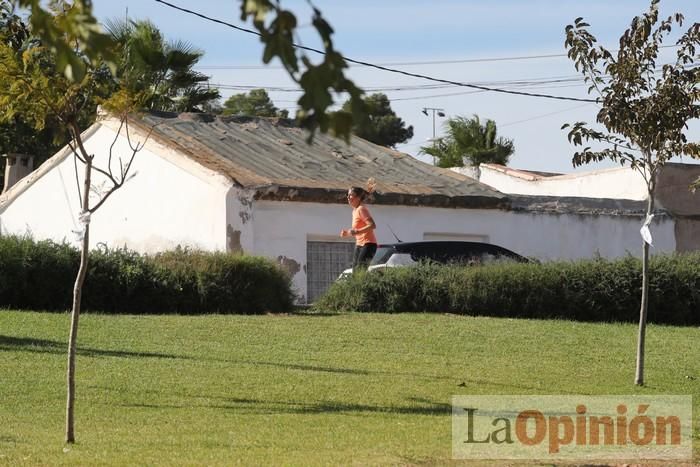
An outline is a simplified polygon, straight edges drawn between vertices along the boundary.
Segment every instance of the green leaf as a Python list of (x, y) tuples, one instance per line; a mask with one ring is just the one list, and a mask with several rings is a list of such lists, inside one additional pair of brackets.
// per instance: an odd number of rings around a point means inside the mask
[(348, 144), (350, 141), (351, 130), (353, 123), (353, 119), (352, 115), (348, 112), (342, 111), (337, 111), (331, 114), (331, 121), (332, 131), (335, 136), (342, 137)]

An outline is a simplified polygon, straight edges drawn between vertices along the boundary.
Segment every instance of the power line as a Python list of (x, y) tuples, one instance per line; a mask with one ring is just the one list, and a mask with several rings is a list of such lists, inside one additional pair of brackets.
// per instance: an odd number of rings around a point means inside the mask
[[(437, 60), (431, 61), (417, 61), (395, 62), (378, 63), (377, 65), (384, 66), (411, 66), (434, 65), (449, 64), (472, 63), (480, 63), (506, 61), (517, 61), (538, 59), (553, 58), (568, 57), (567, 53), (561, 54), (550, 54), (523, 56), (499, 57), (494, 57), (471, 59)], [(233, 70), (276, 69), (282, 69), (285, 67), (270, 65), (203, 65), (196, 68), (206, 70)], [(673, 44), (671, 45), (663, 45), (659, 48), (674, 48), (678, 46)]]
[[(385, 66), (411, 66), (434, 65), (449, 64), (493, 62), (504, 61), (513, 61), (539, 59), (550, 58), (566, 57), (568, 54), (545, 54), (543, 55), (503, 57), (493, 57), (473, 59), (440, 60), (428, 61), (416, 61), (379, 63), (376, 65)], [(198, 67), (199, 69), (226, 70), (262, 69), (271, 68), (284, 69), (280, 66), (250, 65), (207, 65)]]
[[(460, 96), (483, 93), (487, 91), (477, 90), (470, 91), (466, 91), (450, 93), (423, 95), (396, 98), (394, 97), (390, 97), (390, 102), (403, 101), (412, 101), (430, 99), (449, 97)], [(569, 85), (567, 86), (548, 86), (547, 89), (556, 88), (569, 88), (574, 86)], [(595, 104), (592, 102), (588, 102), (584, 104), (586, 105)]]
[[(567, 84), (572, 80), (547, 80), (545, 81), (496, 81), (500, 84), (509, 84), (514, 87), (527, 88), (545, 88), (550, 89), (554, 88), (575, 87), (581, 85), (576, 83), (572, 84)], [(255, 89), (263, 89), (269, 92), (291, 92), (300, 93), (304, 90), (300, 88), (282, 88), (274, 86), (254, 85), (234, 85), (219, 83), (209, 83), (214, 87), (224, 90), (243, 91)], [(401, 101), (418, 100), (467, 95), (487, 92), (483, 90), (471, 90), (469, 91), (463, 91), (447, 93), (422, 95), (405, 97), (390, 97), (391, 102)], [(386, 91), (392, 92), (442, 89), (446, 88), (455, 89), (453, 85), (430, 85), (426, 86), (413, 86), (384, 88), (380, 87), (374, 88), (364, 88), (365, 91), (370, 92)], [(298, 101), (296, 100), (274, 99), (275, 102), (280, 102), (293, 103)]]
[(588, 103), (580, 105), (544, 114), (542, 114), (535, 116), (529, 118), (498, 125), (498, 128), (502, 128), (508, 126), (514, 125), (527, 122), (557, 114), (562, 113), (581, 108), (582, 108), (587, 106), (591, 104)]
[[(571, 78), (548, 77), (540, 78), (480, 81), (469, 83), (469, 84), (485, 86), (493, 86), (497, 85), (504, 86), (529, 87), (553, 85), (565, 83), (573, 83), (584, 82), (582, 77), (575, 76)], [(233, 90), (241, 90), (264, 89), (270, 92), (303, 92), (303, 89), (297, 86), (259, 85), (249, 85), (209, 82), (210, 86)], [(367, 92), (392, 92), (441, 89), (456, 87), (450, 84), (435, 84), (433, 85), (414, 85), (392, 86), (364, 86), (363, 89)]]
[[(487, 91), (506, 94), (545, 98), (559, 100), (596, 103), (595, 99), (578, 98), (537, 93), (533, 93), (495, 88), (490, 87), (431, 77), (430, 76), (398, 70), (342, 56), (345, 61), (349, 63), (353, 63), (389, 72), (426, 80)], [(154, 0), (158, 3), (164, 4), (169, 7), (201, 18), (215, 23), (224, 25), (234, 29), (254, 35), (261, 36), (259, 32), (245, 28), (214, 18), (212, 18), (197, 12), (177, 6), (163, 0)], [(324, 51), (293, 43), (292, 45), (296, 48), (320, 54), (325, 55)]]
[[(415, 96), (395, 98), (390, 98), (391, 102), (403, 101), (416, 100), (431, 99), (443, 97), (448, 97), (459, 96), (482, 93), (487, 91), (479, 90), (471, 90), (469, 91), (464, 91), (449, 93), (436, 94), (432, 94), (420, 96)], [(294, 103), (298, 102), (297, 100), (275, 99), (274, 100), (275, 103), (281, 102), (284, 103)], [(552, 86), (557, 88), (564, 87), (571, 87), (571, 84), (566, 86)], [(592, 103), (587, 103), (584, 105), (588, 105)], [(220, 88), (223, 89), (229, 89), (227, 88)]]
[[(511, 87), (525, 88), (529, 89), (538, 88), (554, 89), (576, 87), (581, 85), (584, 79), (574, 74), (574, 77), (560, 76), (550, 77), (478, 82), (473, 84), (488, 85), (506, 85), (506, 88)], [(298, 87), (288, 87), (257, 85), (237, 85), (221, 83), (209, 83), (215, 87), (225, 90), (243, 91), (255, 89), (264, 89), (269, 92), (285, 92), (302, 93), (302, 89)], [(454, 85), (409, 85), (396, 87), (363, 87), (366, 92), (393, 92), (431, 90), (450, 88), (455, 89)], [(470, 90), (457, 92), (400, 97), (390, 97), (391, 102), (400, 101), (419, 100), (466, 95), (487, 92), (483, 90)], [(274, 99), (275, 102), (296, 103), (297, 100)]]
[[(548, 113), (535, 116), (525, 119), (498, 125), (499, 129), (504, 127), (513, 125), (521, 123), (524, 123), (557, 114), (567, 112), (585, 107), (591, 105), (588, 103)], [(397, 149), (401, 150), (405, 150), (405, 148), (417, 146), (429, 145), (430, 139), (422, 142), (417, 142), (405, 144), (398, 144)]]
[[(303, 92), (303, 89), (297, 86), (291, 87), (293, 86), (257, 85), (244, 85), (223, 83), (209, 82), (210, 86), (226, 89), (235, 90), (243, 90), (264, 89), (270, 92)], [(431, 90), (449, 88), (455, 88), (451, 85), (443, 84), (437, 85), (387, 86), (380, 86), (362, 87), (367, 92), (384, 92), (424, 90)]]
[[(544, 88), (549, 89), (580, 86), (583, 82), (583, 77), (576, 75), (561, 75), (537, 78), (519, 78), (507, 80), (495, 80), (474, 82), (469, 84), (485, 86), (497, 86), (507, 89), (514, 87), (531, 89), (536, 88)], [(419, 91), (443, 89), (454, 89), (455, 85), (447, 84), (428, 84), (426, 85), (380, 86), (364, 86), (363, 89), (367, 92), (390, 92)], [(269, 92), (285, 92), (300, 93), (304, 90), (296, 86), (241, 85), (222, 83), (208, 83), (223, 90), (244, 91), (255, 89), (264, 89)], [(475, 90), (438, 94), (404, 97), (392, 97), (390, 101), (421, 100), (431, 98), (456, 96), (487, 92), (483, 90)], [(659, 66), (654, 71), (660, 71), (664, 66)], [(297, 102), (295, 101), (275, 100), (279, 102)]]

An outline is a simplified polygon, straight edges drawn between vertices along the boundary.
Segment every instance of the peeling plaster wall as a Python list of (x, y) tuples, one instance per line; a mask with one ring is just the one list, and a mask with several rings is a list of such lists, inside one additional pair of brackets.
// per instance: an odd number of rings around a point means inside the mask
[[(641, 248), (640, 228), (642, 223), (641, 217), (540, 213), (469, 209), (455, 209), (369, 205), (377, 226), (377, 238), (380, 243), (395, 243), (390, 227), (402, 241), (423, 241), (425, 233), (476, 235), (486, 236), (489, 242), (503, 246), (523, 255), (546, 259), (571, 259), (591, 257), (598, 253), (605, 257), (616, 257), (631, 253), (637, 255)], [(352, 210), (346, 205), (264, 201), (255, 201), (255, 235), (253, 252), (276, 260), (293, 261), (302, 266), (293, 277), (293, 283), (299, 296), (306, 296), (306, 243), (309, 236), (336, 238), (341, 228), (349, 228)], [(651, 229), (654, 240), (654, 253), (675, 251), (674, 222), (667, 217), (656, 219)]]
[(226, 250), (230, 252), (251, 253), (253, 250), (254, 241), (253, 237), (254, 233), (254, 212), (253, 195), (251, 192), (235, 187), (231, 187), (226, 194)]
[[(114, 193), (92, 217), (91, 228), (91, 246), (103, 242), (112, 247), (126, 246), (141, 252), (154, 252), (173, 248), (179, 245), (212, 250), (225, 250), (224, 222), (226, 194), (231, 184), (227, 179), (177, 155), (170, 149), (149, 140), (145, 149), (136, 155), (131, 172), (134, 176), (121, 189)], [(23, 192), (2, 213), (3, 232), (21, 234), (28, 232), (38, 239), (68, 240), (77, 244), (73, 230), (79, 230), (78, 215), (80, 210), (72, 155), (69, 156)], [(96, 155), (96, 165), (106, 167), (107, 152), (117, 132), (106, 126), (101, 127), (86, 140), (87, 151)], [(131, 154), (123, 129), (113, 154)], [(132, 133), (132, 143), (143, 141), (143, 137)], [(94, 185), (99, 187), (101, 178), (93, 174)], [(118, 161), (113, 157), (113, 169), (119, 170)], [(79, 163), (80, 183), (82, 187), (82, 171)]]

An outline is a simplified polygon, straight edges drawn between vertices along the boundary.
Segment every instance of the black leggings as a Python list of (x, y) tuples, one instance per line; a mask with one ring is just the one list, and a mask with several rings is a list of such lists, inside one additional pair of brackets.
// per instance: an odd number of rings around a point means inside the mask
[(377, 243), (368, 243), (361, 246), (357, 244), (354, 251), (353, 262), (353, 271), (359, 268), (366, 269), (374, 256), (376, 252), (377, 248)]

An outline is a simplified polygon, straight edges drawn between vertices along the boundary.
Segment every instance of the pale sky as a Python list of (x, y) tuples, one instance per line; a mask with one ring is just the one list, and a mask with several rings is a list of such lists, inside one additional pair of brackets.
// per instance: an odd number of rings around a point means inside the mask
[[(564, 27), (580, 16), (584, 17), (601, 44), (614, 50), (620, 36), (635, 16), (647, 11), (650, 2), (646, 0), (357, 0), (315, 0), (314, 4), (335, 29), (334, 47), (347, 57), (396, 69), (448, 80), (499, 88), (587, 99), (586, 88), (564, 50)], [(596, 104), (484, 92), (352, 65), (348, 75), (370, 94), (378, 90), (387, 94), (396, 113), (415, 130), (413, 139), (397, 148), (427, 162), (429, 158), (418, 154), (421, 145), (426, 145), (433, 136), (432, 111), (426, 117), (421, 111), (425, 107), (443, 109), (446, 117), (479, 115), (496, 121), (500, 135), (514, 140), (516, 151), (509, 164), (513, 167), (550, 172), (573, 172), (571, 158), (575, 149), (568, 142), (561, 124), (579, 121), (595, 122)], [(257, 37), (176, 10), (153, 0), (93, 0), (95, 14), (103, 19), (128, 16), (132, 19), (151, 19), (168, 38), (185, 40), (206, 52), (198, 69), (211, 77), (211, 83), (221, 86), (223, 98), (255, 87), (265, 87), (277, 107), (288, 108), (293, 116), (299, 92), (283, 70), (274, 63), (262, 67), (262, 46)], [(240, 0), (167, 0), (172, 4), (231, 23), (253, 29), (239, 20)], [(682, 32), (700, 19), (700, 0), (661, 0), (661, 18), (680, 11), (686, 17)], [(305, 0), (283, 0), (281, 5), (294, 11), (301, 26), (300, 40), (303, 45), (320, 48), (309, 23), (310, 9)], [(693, 123), (689, 133), (690, 139), (700, 140), (700, 125)], [(674, 48), (665, 48), (660, 63), (673, 60)], [(442, 135), (444, 118), (435, 117), (435, 136)], [(612, 167), (611, 163), (584, 166), (576, 171)]]

